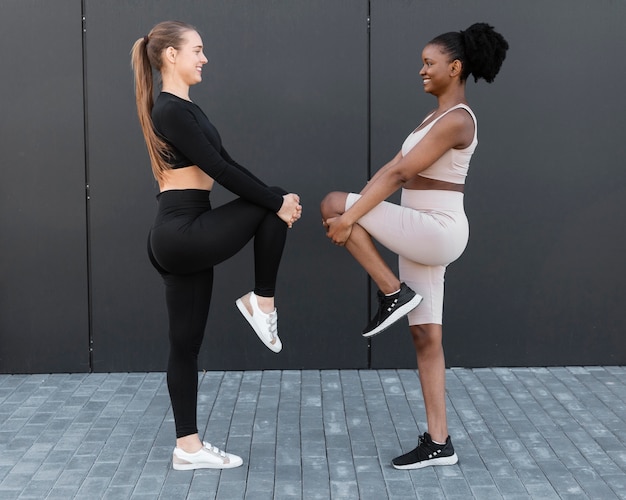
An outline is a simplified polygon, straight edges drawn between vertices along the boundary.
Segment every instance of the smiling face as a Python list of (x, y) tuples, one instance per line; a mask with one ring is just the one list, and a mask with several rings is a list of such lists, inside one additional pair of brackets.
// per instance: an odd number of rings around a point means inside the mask
[(174, 71), (179, 79), (186, 84), (190, 86), (200, 82), (202, 79), (202, 68), (208, 61), (203, 52), (202, 40), (199, 34), (195, 31), (187, 31), (183, 38), (184, 41), (178, 50), (171, 47), (166, 48), (166, 57), (173, 63)]
[(422, 52), (423, 67), (420, 71), (420, 75), (423, 79), (424, 91), (432, 94), (436, 96), (445, 92), (458, 74), (457, 65), (460, 70), (460, 61), (457, 60), (451, 61), (449, 55), (443, 51), (441, 46), (433, 44), (427, 44)]

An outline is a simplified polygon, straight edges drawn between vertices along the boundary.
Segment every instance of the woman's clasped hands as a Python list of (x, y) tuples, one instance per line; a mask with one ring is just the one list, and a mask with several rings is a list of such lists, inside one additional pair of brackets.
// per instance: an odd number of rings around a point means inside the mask
[(336, 217), (332, 217), (322, 221), (323, 226), (326, 227), (327, 237), (331, 239), (333, 243), (339, 246), (344, 246), (352, 232), (353, 225), (346, 222), (344, 218), (340, 216)]
[(301, 218), (302, 211), (302, 207), (300, 203), (300, 197), (296, 194), (290, 193), (283, 196), (283, 203), (280, 209), (277, 213), (278, 217), (282, 220), (291, 228), (295, 222)]

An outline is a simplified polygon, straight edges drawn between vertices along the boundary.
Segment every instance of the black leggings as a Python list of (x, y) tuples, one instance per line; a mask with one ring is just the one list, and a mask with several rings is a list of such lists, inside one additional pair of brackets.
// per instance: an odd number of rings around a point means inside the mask
[[(169, 335), (170, 349), (167, 372), (167, 382), (175, 421), (177, 438), (197, 433), (196, 412), (197, 408), (198, 356), (204, 335), (212, 293), (213, 267), (237, 253), (254, 237), (255, 286), (254, 291), (258, 296), (273, 297), (277, 274), (285, 242), (288, 227), (275, 213), (240, 198), (212, 210), (210, 202), (210, 192), (201, 190), (171, 190), (158, 194), (158, 212), (148, 240), (148, 252), (151, 262), (163, 277), (169, 321)], [(287, 193), (279, 188), (270, 188), (282, 195)]]

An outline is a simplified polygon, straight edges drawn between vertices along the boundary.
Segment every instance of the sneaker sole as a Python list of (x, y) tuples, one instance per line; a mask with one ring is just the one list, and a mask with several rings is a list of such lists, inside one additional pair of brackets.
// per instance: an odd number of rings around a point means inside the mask
[(380, 333), (391, 326), (418, 306), (422, 300), (422, 297), (420, 295), (416, 294), (411, 300), (396, 310), (382, 323), (377, 327), (369, 332), (361, 334), (363, 337), (368, 338)]
[(456, 453), (451, 456), (432, 459), (419, 462), (413, 464), (401, 465), (395, 465), (392, 461), (392, 465), (395, 469), (402, 470), (411, 470), (424, 468), (429, 466), (444, 465), (454, 465), (458, 463), (458, 457)]
[(173, 470), (183, 470), (210, 469), (226, 469), (239, 467), (243, 464), (243, 460), (237, 461), (226, 464), (213, 464), (209, 463), (187, 464), (173, 464)]
[(236, 305), (242, 315), (247, 321), (264, 345), (273, 352), (276, 353), (280, 352), (282, 349), (282, 344), (278, 344), (279, 340), (274, 345), (264, 339), (261, 333), (257, 329), (252, 318), (247, 309), (240, 298), (236, 300)]

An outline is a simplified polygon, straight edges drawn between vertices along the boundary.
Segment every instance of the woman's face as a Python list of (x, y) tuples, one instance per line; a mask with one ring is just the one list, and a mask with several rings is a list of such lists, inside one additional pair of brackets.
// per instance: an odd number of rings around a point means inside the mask
[(430, 44), (425, 46), (422, 52), (422, 57), (423, 65), (420, 71), (420, 75), (422, 78), (424, 91), (435, 95), (439, 95), (445, 91), (453, 79), (451, 74), (452, 70), (453, 61), (449, 61), (449, 55), (443, 52), (441, 46)]
[(193, 85), (202, 81), (202, 68), (208, 61), (203, 52), (203, 46), (201, 36), (195, 31), (188, 31), (184, 36), (184, 42), (178, 50), (169, 47), (166, 51), (173, 50), (167, 54), (172, 62), (176, 73), (187, 85)]

